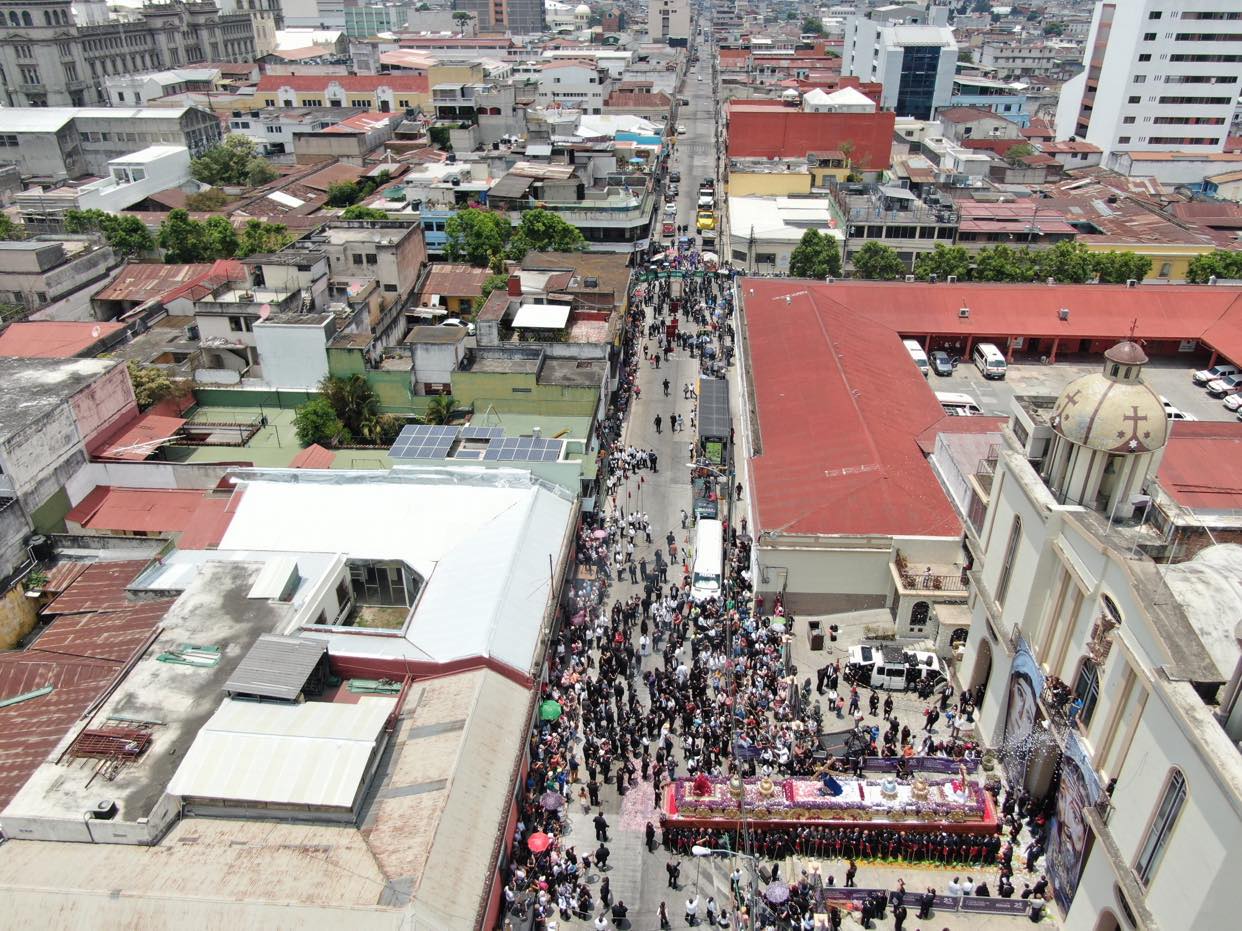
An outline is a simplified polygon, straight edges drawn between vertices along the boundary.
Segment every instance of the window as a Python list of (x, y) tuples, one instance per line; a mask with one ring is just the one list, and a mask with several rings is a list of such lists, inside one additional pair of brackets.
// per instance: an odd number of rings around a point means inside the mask
[(15, 134), (4, 134), (0, 136), (0, 146), (9, 147), (17, 147), (19, 144), (19, 137)]
[(1130, 136), (1120, 136), (1117, 141), (1120, 145), (1128, 144), (1132, 141)]
[(1138, 84), (1142, 84), (1146, 82), (1146, 74), (1136, 74), (1133, 79), (1134, 83)]
[(1155, 41), (1157, 37), (1157, 33), (1153, 32), (1145, 33), (1144, 36), (1143, 41)]
[(1138, 60), (1141, 62), (1147, 62), (1151, 60), (1151, 53), (1143, 53), (1138, 56)]
[(1129, 104), (1138, 104), (1142, 101), (1140, 96), (1131, 96), (1127, 99)]
[(1164, 278), (1168, 278), (1171, 274), (1172, 266), (1170, 262), (1163, 262), (1160, 267), (1159, 277)]
[(1173, 769), (1161, 799), (1140, 850), (1135, 867), (1137, 877), (1146, 887), (1159, 864), (1170, 835), (1184, 804), (1187, 792), (1184, 776), (1179, 769)]
[(395, 284), (391, 284), (385, 283), (383, 286), (383, 290), (386, 292), (397, 292), (399, 287)]
[(1098, 667), (1090, 658), (1083, 658), (1073, 690), (1074, 699), (1071, 709), (1071, 715), (1074, 720), (1080, 721), (1084, 729), (1090, 725), (1098, 699), (1099, 685)]
[(996, 602), (1003, 607), (1011, 577), (1017, 548), (1021, 533), (1021, 518), (1015, 514), (1007, 542), (995, 593)]
[(1158, 20), (1162, 18), (1162, 11), (1150, 11), (1148, 18), (1150, 20)]
[(377, 265), (377, 254), (367, 254), (365, 257), (365, 261), (366, 265)]
[(1135, 116), (1127, 116), (1123, 118), (1123, 124), (1129, 125), (1135, 123)]

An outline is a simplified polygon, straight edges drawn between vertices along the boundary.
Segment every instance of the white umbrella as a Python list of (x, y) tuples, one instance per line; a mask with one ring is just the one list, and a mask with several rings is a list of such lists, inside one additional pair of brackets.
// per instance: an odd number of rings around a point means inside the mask
[(700, 255), (705, 264), (719, 264), (719, 256), (712, 252), (704, 252)]

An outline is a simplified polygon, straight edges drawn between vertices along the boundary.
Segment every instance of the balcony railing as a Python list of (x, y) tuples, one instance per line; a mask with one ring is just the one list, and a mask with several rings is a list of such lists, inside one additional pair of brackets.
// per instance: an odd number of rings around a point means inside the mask
[(940, 574), (927, 572), (912, 572), (908, 570), (899, 573), (904, 588), (911, 591), (967, 593), (968, 585), (961, 575)]

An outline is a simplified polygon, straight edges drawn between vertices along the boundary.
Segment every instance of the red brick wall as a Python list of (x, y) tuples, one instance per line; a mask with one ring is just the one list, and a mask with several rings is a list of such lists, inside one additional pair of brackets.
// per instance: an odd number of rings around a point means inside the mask
[(851, 157), (856, 166), (868, 170), (880, 170), (889, 166), (896, 115), (890, 111), (871, 113), (810, 113), (790, 108), (766, 108), (762, 111), (748, 110), (731, 111), (729, 115), (728, 154), (730, 158), (804, 158), (808, 153), (840, 150), (842, 143), (851, 142), (854, 147)]

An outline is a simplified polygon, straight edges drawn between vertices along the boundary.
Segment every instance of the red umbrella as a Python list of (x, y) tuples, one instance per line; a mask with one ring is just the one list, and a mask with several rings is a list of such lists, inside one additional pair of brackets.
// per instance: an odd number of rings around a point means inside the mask
[(547, 850), (550, 846), (552, 842), (552, 837), (542, 832), (536, 832), (529, 837), (527, 843), (528, 849), (535, 853), (541, 853)]

